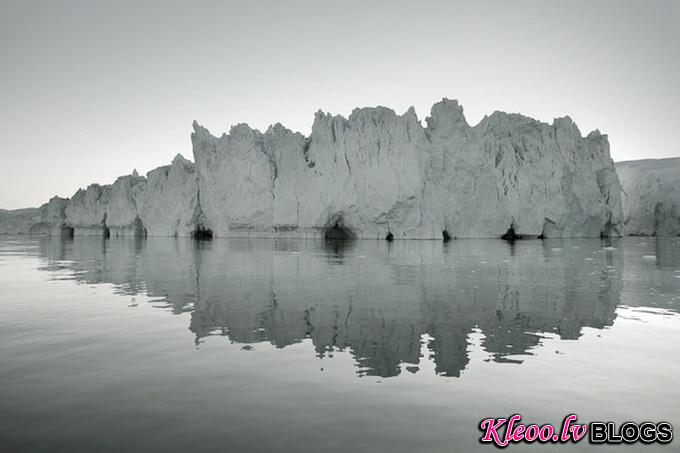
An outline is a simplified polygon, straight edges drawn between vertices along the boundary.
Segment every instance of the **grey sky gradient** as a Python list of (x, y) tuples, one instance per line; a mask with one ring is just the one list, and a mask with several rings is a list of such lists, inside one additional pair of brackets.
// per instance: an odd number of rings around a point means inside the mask
[(596, 128), (609, 135), (614, 160), (680, 156), (680, 1), (492, 1), (487, 2), (419, 1), (204, 1), (60, 1), (0, 0), (0, 155), (0, 208), (38, 206), (54, 195), (67, 196), (92, 182), (108, 183), (136, 168), (142, 173), (170, 162), (177, 152), (193, 160), (189, 136), (194, 118), (216, 135), (243, 121), (263, 130), (274, 121), (308, 135), (316, 109), (346, 115), (356, 106), (386, 105), (401, 113), (412, 105), (423, 120), (432, 104), (445, 96), (460, 100), (471, 125), (495, 110), (518, 112), (549, 122), (555, 117), (571, 115), (584, 134)]

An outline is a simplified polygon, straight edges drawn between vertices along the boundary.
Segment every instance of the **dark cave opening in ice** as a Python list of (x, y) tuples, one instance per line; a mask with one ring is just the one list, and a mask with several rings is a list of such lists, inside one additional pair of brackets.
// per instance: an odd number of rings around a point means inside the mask
[(351, 229), (343, 225), (342, 219), (339, 219), (334, 223), (330, 226), (326, 227), (324, 233), (324, 238), (327, 240), (344, 240), (355, 239), (356, 235)]
[(61, 233), (62, 237), (71, 238), (75, 237), (74, 236), (74, 227), (69, 226), (65, 226), (61, 228)]
[(193, 239), (200, 240), (209, 240), (213, 238), (213, 231), (207, 228), (199, 227), (192, 234)]
[(509, 228), (506, 233), (501, 236), (501, 239), (512, 242), (516, 240), (524, 239), (523, 238), (523, 236), (516, 233), (514, 227), (515, 226), (511, 224)]

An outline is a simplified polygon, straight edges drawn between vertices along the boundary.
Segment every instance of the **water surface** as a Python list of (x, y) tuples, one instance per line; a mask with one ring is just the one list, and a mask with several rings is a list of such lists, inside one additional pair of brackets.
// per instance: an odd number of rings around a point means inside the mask
[[(567, 413), (577, 413), (582, 421), (670, 421), (680, 430), (680, 240), (675, 238), (628, 238), (616, 240), (533, 240), (510, 244), (499, 240), (330, 242), (303, 240), (224, 240), (55, 238), (3, 237), (0, 242), (0, 451), (272, 451), (313, 452), (324, 451), (465, 452), (479, 450), (479, 419), (521, 413), (526, 421), (559, 423)], [(556, 447), (515, 445), (512, 451), (552, 450)], [(677, 443), (648, 447), (644, 451), (677, 451)], [(594, 448), (583, 441), (577, 447), (588, 452)]]

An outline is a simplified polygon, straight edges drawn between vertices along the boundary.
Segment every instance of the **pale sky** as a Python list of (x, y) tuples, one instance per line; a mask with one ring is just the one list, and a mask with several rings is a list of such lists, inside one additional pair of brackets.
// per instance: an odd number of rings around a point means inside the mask
[(347, 116), (354, 107), (384, 105), (402, 113), (413, 104), (421, 120), (428, 116), (430, 105), (444, 97), (460, 100), (470, 125), (496, 110), (521, 113), (550, 123), (556, 117), (571, 115), (584, 135), (596, 128), (609, 135), (613, 160), (680, 156), (680, 3), (672, 0), (497, 1), (475, 2), (435, 1), (152, 1), (62, 1), (0, 0), (0, 209), (38, 206), (54, 195), (67, 196), (93, 182), (108, 183), (136, 168), (141, 173), (169, 163), (177, 152), (193, 160), (190, 140), (191, 124), (194, 119), (218, 135), (241, 121), (263, 130), (275, 121), (308, 135), (317, 109)]

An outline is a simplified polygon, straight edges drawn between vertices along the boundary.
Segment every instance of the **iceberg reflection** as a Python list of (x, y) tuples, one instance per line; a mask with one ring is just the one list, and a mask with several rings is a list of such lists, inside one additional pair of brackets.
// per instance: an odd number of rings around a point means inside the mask
[[(73, 239), (43, 238), (38, 249), (52, 278), (67, 278), (89, 284), (109, 283), (122, 295), (145, 294), (164, 303), (173, 313), (190, 312), (190, 329), (197, 343), (212, 335), (226, 335), (231, 341), (245, 345), (268, 341), (280, 349), (310, 338), (319, 358), (340, 350), (349, 351), (355, 358), (359, 374), (388, 377), (400, 374), (405, 363), (410, 371), (417, 371), (424, 337), (438, 374), (458, 377), (467, 364), (470, 333), (482, 332), (481, 346), (493, 361), (519, 363), (549, 334), (572, 340), (579, 338), (584, 327), (600, 329), (613, 325), (617, 306), (623, 303), (624, 272), (634, 279), (658, 278), (658, 266), (678, 266), (677, 254), (652, 239), (624, 246), (624, 240), (566, 239), (508, 243), (493, 240), (425, 241), (353, 241), (338, 243), (310, 240), (228, 240), (198, 241), (154, 238), (102, 239), (83, 237)], [(624, 266), (624, 259), (636, 260), (650, 249), (660, 256), (656, 263), (638, 263), (631, 269)], [(662, 284), (677, 284), (672, 268)], [(636, 258), (627, 258), (628, 249), (633, 250)]]

